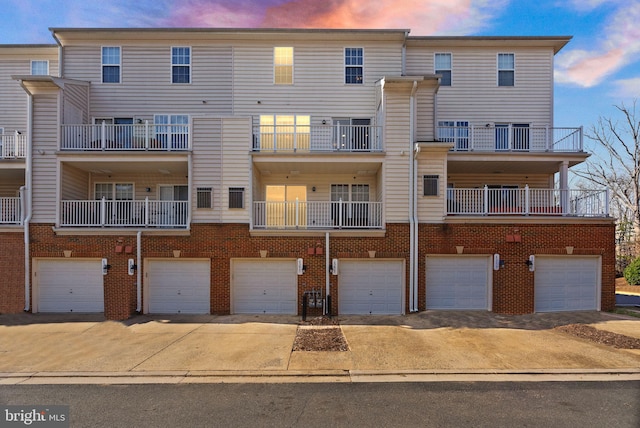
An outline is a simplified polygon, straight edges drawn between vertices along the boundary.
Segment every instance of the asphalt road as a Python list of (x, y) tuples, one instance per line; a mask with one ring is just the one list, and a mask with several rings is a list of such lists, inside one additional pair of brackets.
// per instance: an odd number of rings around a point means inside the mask
[(639, 427), (640, 423), (640, 382), (588, 382), (430, 383), (276, 384), (90, 385), (0, 385), (0, 405), (70, 405), (71, 427), (348, 427), (407, 427), (414, 426), (437, 427), (577, 427), (594, 426)]

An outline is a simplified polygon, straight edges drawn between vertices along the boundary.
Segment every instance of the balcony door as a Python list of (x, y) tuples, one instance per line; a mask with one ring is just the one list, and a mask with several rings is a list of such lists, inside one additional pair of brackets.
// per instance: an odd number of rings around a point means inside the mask
[(105, 224), (115, 224), (128, 225), (133, 215), (131, 202), (134, 198), (134, 187), (133, 183), (95, 183), (95, 200), (102, 200), (103, 198), (107, 201), (106, 206), (105, 220)]
[(367, 226), (369, 215), (369, 184), (331, 184), (331, 190), (332, 212), (332, 219), (335, 226)]
[(281, 185), (268, 185), (266, 188), (266, 223), (269, 228), (283, 228), (306, 227), (307, 223), (307, 190), (306, 186)]
[(337, 150), (354, 151), (371, 151), (370, 140), (370, 131), (371, 119), (342, 118), (333, 119), (335, 131), (334, 141)]
[(101, 124), (109, 125), (106, 130), (106, 135), (105, 135), (107, 147), (112, 149), (123, 148), (132, 148), (133, 126), (133, 117), (123, 117), (121, 118), (95, 118), (93, 122), (97, 125), (103, 125)]
[(173, 226), (174, 225), (186, 225), (187, 217), (187, 205), (181, 201), (188, 201), (189, 197), (188, 186), (184, 185), (160, 185), (159, 188), (160, 203), (156, 213), (156, 221), (161, 225)]

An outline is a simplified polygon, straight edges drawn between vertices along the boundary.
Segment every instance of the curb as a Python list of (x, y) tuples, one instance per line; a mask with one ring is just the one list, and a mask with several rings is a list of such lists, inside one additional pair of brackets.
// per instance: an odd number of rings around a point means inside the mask
[(210, 383), (214, 384), (227, 383), (373, 383), (396, 382), (547, 382), (570, 381), (640, 381), (640, 369), (535, 369), (531, 370), (470, 370), (466, 371), (446, 370), (367, 371), (347, 370), (333, 370), (308, 372), (296, 371), (274, 371), (270, 372), (250, 371), (170, 371), (133, 372), (46, 372), (0, 373), (0, 385), (92, 384), (147, 384)]

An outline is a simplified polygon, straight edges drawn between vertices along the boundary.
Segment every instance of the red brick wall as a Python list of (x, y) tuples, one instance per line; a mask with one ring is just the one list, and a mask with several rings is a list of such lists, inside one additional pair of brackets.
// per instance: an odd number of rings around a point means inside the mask
[(24, 233), (22, 230), (17, 233), (0, 233), (0, 313), (19, 313), (23, 311), (25, 306), (24, 279), (25, 272), (24, 267)]
[[(493, 294), (493, 311), (506, 314), (533, 313), (533, 273), (528, 271), (525, 262), (531, 254), (566, 254), (566, 246), (573, 246), (575, 255), (602, 255), (602, 310), (611, 310), (615, 304), (614, 224), (580, 225), (534, 225), (530, 224), (508, 225), (480, 224), (424, 224), (419, 226), (419, 310), (425, 310), (425, 258), (427, 254), (456, 254), (456, 246), (463, 246), (466, 254), (500, 254), (506, 267), (494, 273)], [(248, 225), (194, 224), (190, 236), (176, 236), (142, 235), (142, 257), (173, 257), (173, 250), (181, 250), (181, 258), (211, 258), (211, 313), (227, 315), (230, 311), (230, 259), (242, 257), (260, 258), (260, 250), (268, 250), (268, 257), (303, 258), (307, 269), (305, 274), (298, 277), (299, 303), (304, 292), (311, 289), (325, 289), (325, 237), (270, 236), (250, 237)], [(75, 236), (55, 235), (50, 224), (31, 225), (31, 257), (64, 257), (63, 250), (72, 250), (72, 257), (107, 258), (112, 268), (104, 278), (106, 318), (119, 320), (129, 318), (136, 310), (136, 276), (127, 275), (127, 259), (136, 257), (136, 235), (91, 235)], [(406, 262), (406, 309), (408, 313), (409, 259), (409, 224), (388, 224), (385, 237), (341, 237), (337, 234), (330, 237), (330, 258), (369, 258), (368, 251), (375, 250), (377, 258), (404, 258)], [(4, 311), (21, 311), (24, 306), (23, 289), (24, 285), (23, 250), (13, 251), (21, 246), (22, 234), (7, 234), (0, 251), (3, 278), (10, 278), (2, 283)], [(330, 275), (333, 314), (337, 313), (339, 293), (337, 276)], [(131, 246), (132, 254), (116, 253), (116, 246)], [(309, 316), (320, 315), (321, 309), (308, 309)]]
[(602, 280), (601, 310), (606, 311), (615, 308), (615, 263), (614, 224), (564, 224), (560, 225), (526, 224), (499, 225), (489, 224), (455, 224), (427, 225), (420, 225), (419, 262), (419, 276), (420, 310), (425, 310), (425, 255), (430, 254), (456, 254), (456, 246), (464, 246), (464, 254), (499, 254), (505, 265), (498, 271), (493, 271), (493, 312), (507, 314), (525, 314), (534, 312), (534, 273), (529, 271), (525, 261), (532, 255), (548, 254), (553, 255), (567, 255), (566, 246), (574, 246), (573, 255), (593, 255), (602, 256)]

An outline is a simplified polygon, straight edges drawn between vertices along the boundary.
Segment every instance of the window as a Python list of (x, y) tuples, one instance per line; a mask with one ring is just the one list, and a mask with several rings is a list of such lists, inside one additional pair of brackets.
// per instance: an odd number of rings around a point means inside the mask
[(46, 60), (35, 60), (31, 61), (31, 75), (49, 75), (49, 62)]
[(449, 53), (435, 53), (435, 73), (441, 75), (440, 86), (451, 86), (452, 82), (451, 78), (452, 60), (452, 55)]
[(455, 150), (469, 150), (469, 121), (438, 121), (438, 140), (444, 142), (455, 142)]
[(288, 85), (293, 84), (293, 47), (274, 47), (274, 83), (277, 84)]
[(191, 59), (190, 47), (172, 47), (172, 83), (190, 83), (191, 81), (190, 77), (191, 71)]
[(345, 48), (345, 84), (363, 84), (363, 48)]
[(229, 190), (229, 209), (244, 209), (244, 194), (245, 188), (231, 187)]
[(102, 83), (120, 83), (120, 77), (121, 56), (120, 47), (102, 47)]
[(332, 184), (330, 194), (332, 205), (332, 219), (335, 226), (367, 226), (369, 223), (369, 197), (370, 189), (368, 184)]
[(213, 189), (210, 187), (198, 187), (196, 195), (196, 208), (213, 208), (212, 203), (212, 197)]
[(310, 149), (310, 116), (306, 115), (260, 115), (260, 128), (259, 145), (255, 148), (259, 150), (293, 151)]
[(515, 55), (511, 53), (498, 53), (498, 86), (514, 86), (515, 66)]
[(168, 149), (188, 149), (189, 145), (189, 115), (165, 115), (159, 114), (154, 116), (156, 148)]
[(426, 196), (439, 196), (439, 175), (423, 175), (423, 186), (424, 190), (423, 195)]
[(98, 200), (102, 199), (103, 197), (107, 200), (134, 200), (134, 187), (133, 183), (95, 183), (95, 199)]

